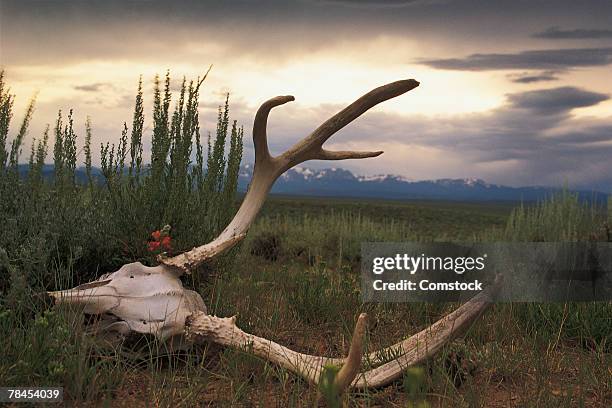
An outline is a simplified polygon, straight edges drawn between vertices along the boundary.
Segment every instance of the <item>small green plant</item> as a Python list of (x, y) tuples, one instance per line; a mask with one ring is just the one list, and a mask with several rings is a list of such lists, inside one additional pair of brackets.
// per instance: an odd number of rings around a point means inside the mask
[(322, 398), (328, 407), (333, 408), (340, 408), (342, 405), (342, 396), (337, 387), (335, 381), (340, 369), (340, 368), (334, 365), (328, 364), (323, 367), (323, 369), (319, 381), (319, 391)]
[(427, 408), (430, 406), (425, 399), (426, 383), (425, 379), (426, 379), (425, 371), (420, 367), (411, 367), (405, 371), (403, 378), (403, 387), (404, 391), (408, 397), (408, 407), (413, 408)]

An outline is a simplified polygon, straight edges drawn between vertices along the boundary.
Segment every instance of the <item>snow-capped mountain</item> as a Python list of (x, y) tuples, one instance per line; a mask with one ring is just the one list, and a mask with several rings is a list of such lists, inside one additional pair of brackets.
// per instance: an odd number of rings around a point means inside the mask
[[(300, 166), (296, 166), (285, 173), (279, 178), (272, 189), (272, 193), (298, 195), (352, 197), (398, 199), (416, 199), (475, 200), (481, 201), (492, 200), (531, 201), (543, 199), (559, 189), (551, 187), (513, 187), (491, 184), (477, 178), (425, 180), (417, 181), (394, 175), (380, 175), (358, 176), (347, 170), (333, 167), (319, 170)], [(245, 191), (252, 176), (253, 166), (249, 164), (242, 166), (239, 179), (239, 190)], [(607, 194), (596, 192), (580, 191), (581, 198), (588, 200), (607, 201)]]

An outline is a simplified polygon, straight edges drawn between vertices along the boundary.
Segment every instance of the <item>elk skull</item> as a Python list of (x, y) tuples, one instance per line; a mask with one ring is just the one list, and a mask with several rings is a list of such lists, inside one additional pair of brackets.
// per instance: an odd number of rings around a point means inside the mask
[(170, 344), (183, 345), (183, 341), (185, 319), (195, 312), (206, 313), (207, 309), (200, 295), (196, 292), (184, 288), (177, 272), (166, 266), (147, 267), (138, 262), (122, 265), (118, 271), (101, 276), (98, 280), (78, 286), (73, 289), (48, 293), (59, 303), (76, 304), (83, 307), (83, 313), (101, 316), (101, 320), (94, 328), (94, 333), (113, 343), (122, 339), (131, 333), (150, 334), (156, 337), (161, 343), (171, 339)]
[[(348, 358), (335, 358), (302, 354), (269, 340), (246, 333), (236, 327), (236, 317), (224, 318), (208, 315), (203, 301), (198, 293), (183, 288), (180, 276), (193, 270), (199, 265), (217, 256), (243, 239), (265, 200), (275, 180), (289, 168), (311, 159), (328, 160), (359, 159), (378, 156), (383, 152), (328, 151), (322, 145), (335, 133), (377, 104), (403, 94), (419, 85), (416, 80), (403, 80), (384, 85), (369, 92), (326, 121), (305, 138), (280, 155), (273, 157), (268, 150), (266, 129), (268, 115), (272, 108), (294, 100), (293, 96), (278, 96), (263, 103), (256, 114), (253, 127), (253, 137), (255, 149), (255, 170), (248, 191), (235, 217), (220, 235), (211, 242), (170, 258), (160, 258), (160, 266), (148, 267), (138, 263), (126, 264), (120, 269), (97, 280), (69, 290), (50, 293), (60, 303), (75, 303), (84, 306), (84, 312), (102, 315), (104, 323), (96, 333), (105, 335), (112, 334), (123, 336), (131, 332), (151, 334), (164, 341), (180, 339), (189, 342), (214, 342), (225, 346), (243, 349), (282, 366), (315, 384), (319, 382), (324, 365), (331, 364), (343, 366), (334, 379), (339, 392), (349, 387), (365, 388), (383, 386), (398, 378), (406, 368), (431, 357), (472, 323), (489, 305), (498, 285), (493, 285), (432, 325), (418, 333), (382, 350), (372, 352), (363, 359), (363, 340), (367, 318), (364, 313), (358, 317)], [(361, 365), (366, 360), (372, 368), (360, 373)], [(380, 360), (385, 355), (396, 356), (390, 361)]]

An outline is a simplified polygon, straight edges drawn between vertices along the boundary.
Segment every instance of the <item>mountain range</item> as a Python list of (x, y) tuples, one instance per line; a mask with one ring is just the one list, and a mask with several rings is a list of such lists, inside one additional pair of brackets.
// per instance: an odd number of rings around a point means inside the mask
[[(401, 176), (387, 174), (370, 176), (359, 176), (345, 169), (337, 168), (315, 169), (297, 166), (286, 172), (277, 180), (272, 189), (272, 193), (278, 194), (325, 197), (348, 197), (408, 200), (412, 199), (423, 200), (486, 201), (534, 201), (544, 199), (563, 189), (556, 187), (536, 186), (522, 187), (513, 187), (488, 183), (478, 178), (454, 179), (449, 178), (443, 179), (414, 181)], [(252, 177), (253, 164), (241, 165), (238, 182), (238, 191), (245, 192)], [(608, 194), (602, 192), (581, 190), (576, 192), (581, 200), (607, 203)], [(75, 174), (77, 182), (86, 182), (85, 168), (77, 168)], [(50, 179), (53, 174), (53, 165), (44, 165), (43, 176)], [(92, 168), (93, 176), (100, 182), (102, 178), (100, 169)], [(28, 165), (19, 165), (19, 171), (22, 176), (27, 175)]]
[[(464, 201), (531, 201), (540, 200), (562, 190), (561, 188), (540, 186), (514, 187), (492, 184), (476, 178), (456, 179), (447, 178), (443, 179), (414, 181), (401, 176), (385, 174), (370, 176), (360, 176), (342, 168), (315, 169), (297, 166), (287, 171), (277, 180), (272, 189), (272, 193), (292, 195), (349, 197), (396, 199), (451, 200)], [(242, 166), (239, 177), (239, 190), (245, 191), (252, 176), (253, 166), (248, 164)], [(607, 202), (607, 194), (594, 191), (577, 191), (581, 200)]]

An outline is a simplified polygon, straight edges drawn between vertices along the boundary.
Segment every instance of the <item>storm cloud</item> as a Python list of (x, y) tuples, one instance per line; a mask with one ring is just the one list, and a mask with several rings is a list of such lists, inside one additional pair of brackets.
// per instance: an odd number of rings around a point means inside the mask
[[(612, 2), (598, 0), (590, 2), (588, 7), (571, 0), (542, 1), (519, 4), (514, 1), (479, 2), (468, 0), (397, 0), (393, 1), (301, 0), (290, 2), (278, 0), (221, 2), (188, 0), (162, 1), (158, 0), (136, 1), (111, 0), (94, 2), (59, 0), (36, 1), (20, 0), (1, 0), (0, 5), (0, 56), (4, 63), (58, 63), (87, 58), (116, 58), (128, 56), (132, 59), (149, 61), (166, 54), (187, 58), (191, 48), (203, 43), (215, 46), (214, 57), (227, 58), (245, 53), (265, 54), (264, 60), (312, 53), (339, 43), (351, 42), (357, 44), (369, 39), (389, 37), (431, 45), (411, 58), (424, 57), (430, 60), (445, 59), (448, 50), (458, 48), (467, 53), (487, 52), (510, 45), (516, 46), (530, 37), (524, 33), (536, 32), (558, 21), (586, 21), (604, 27), (612, 25)], [(402, 44), (398, 42), (390, 57), (403, 50)]]
[(538, 114), (554, 114), (566, 112), (572, 109), (576, 108), (592, 106), (609, 99), (609, 95), (584, 90), (573, 87), (558, 87), (560, 88), (530, 91), (517, 94), (512, 94), (507, 97), (512, 107), (528, 109), (533, 111)]
[(452, 58), (423, 60), (422, 63), (433, 68), (451, 70), (481, 71), (492, 70), (534, 69), (555, 70), (565, 70), (580, 67), (606, 66), (612, 63), (612, 47), (605, 48), (586, 48), (534, 50), (503, 54), (473, 54), (463, 58)]
[(532, 37), (539, 38), (559, 40), (572, 39), (612, 39), (612, 29), (578, 29), (564, 30), (557, 27), (550, 27), (544, 31), (534, 34)]
[(508, 79), (515, 83), (525, 84), (529, 84), (539, 82), (555, 81), (560, 79), (559, 78), (556, 71), (545, 71), (545, 72), (530, 74), (529, 73), (511, 74), (507, 75)]

